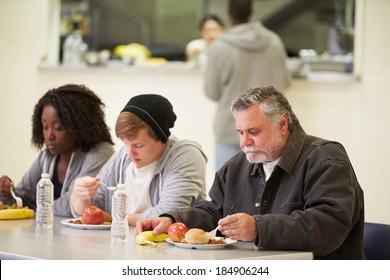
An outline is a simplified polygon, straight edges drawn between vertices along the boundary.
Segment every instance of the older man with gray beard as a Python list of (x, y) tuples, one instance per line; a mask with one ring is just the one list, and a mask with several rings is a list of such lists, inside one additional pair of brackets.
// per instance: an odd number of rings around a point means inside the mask
[(202, 200), (185, 210), (166, 213), (159, 218), (141, 221), (137, 224), (137, 232), (153, 228), (155, 234), (163, 232), (174, 222), (183, 222), (190, 228), (197, 227), (208, 231), (218, 226), (220, 232), (231, 239), (254, 242), (256, 247), (278, 250), (291, 250), (312, 251), (315, 259), (363, 259), (364, 203), (363, 193), (345, 149), (340, 143), (308, 135), (304, 132), (287, 99), (274, 86), (248, 89), (233, 101), (231, 110), (235, 118), (235, 125), (240, 137), (240, 145), (243, 151), (232, 158), (216, 173), (215, 179), (209, 194), (211, 201)]

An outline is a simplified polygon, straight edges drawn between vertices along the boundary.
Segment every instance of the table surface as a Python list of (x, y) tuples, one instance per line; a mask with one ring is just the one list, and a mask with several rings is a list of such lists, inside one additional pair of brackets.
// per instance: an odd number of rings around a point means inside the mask
[(61, 224), (62, 217), (55, 217), (54, 222), (53, 229), (49, 230), (44, 230), (36, 228), (34, 219), (11, 220), (0, 220), (0, 259), (40, 259), (63, 260), (164, 260), (203, 260), (207, 259), (214, 260), (237, 259), (267, 259), (271, 260), (280, 259), (284, 260), (291, 259), (313, 259), (312, 252), (286, 251), (276, 251), (257, 249), (252, 242), (239, 242), (228, 245), (224, 248), (220, 249), (204, 250), (180, 248), (165, 242), (157, 243), (157, 246), (145, 245), (141, 246), (136, 243), (135, 238), (134, 229), (130, 228), (130, 233), (128, 242), (120, 244), (112, 243), (109, 229), (95, 230), (87, 230), (74, 228)]

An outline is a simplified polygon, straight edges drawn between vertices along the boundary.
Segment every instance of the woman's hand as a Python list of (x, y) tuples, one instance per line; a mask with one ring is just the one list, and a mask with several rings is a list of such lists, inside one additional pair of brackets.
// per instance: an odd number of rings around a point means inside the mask
[(8, 176), (5, 175), (0, 178), (0, 196), (2, 196), (6, 198), (6, 199), (10, 199), (12, 196), (10, 190), (14, 188), (14, 185), (12, 181)]
[(188, 60), (193, 59), (200, 55), (200, 54), (202, 50), (201, 48), (194, 48), (192, 49), (187, 51), (187, 58)]

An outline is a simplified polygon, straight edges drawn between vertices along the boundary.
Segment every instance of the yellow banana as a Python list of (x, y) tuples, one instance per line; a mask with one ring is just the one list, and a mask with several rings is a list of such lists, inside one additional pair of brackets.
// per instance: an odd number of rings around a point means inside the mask
[(162, 242), (166, 240), (164, 239), (168, 238), (168, 234), (164, 233), (158, 235), (154, 235), (152, 231), (145, 231), (140, 233), (136, 236), (136, 240), (138, 244), (143, 245), (150, 244), (154, 246), (156, 246), (155, 242)]
[(143, 45), (136, 43), (130, 43), (132, 44), (124, 45), (119, 45), (114, 48), (114, 52), (117, 56), (122, 57), (129, 57), (131, 58), (139, 56), (150, 57), (151, 53), (149, 49)]
[(35, 214), (35, 212), (31, 209), (26, 208), (22, 208), (20, 209), (10, 209), (0, 210), (0, 220), (20, 219), (30, 218), (34, 216)]

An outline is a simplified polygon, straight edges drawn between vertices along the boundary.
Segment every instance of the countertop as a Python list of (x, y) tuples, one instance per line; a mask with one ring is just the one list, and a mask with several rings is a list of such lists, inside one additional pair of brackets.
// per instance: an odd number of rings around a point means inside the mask
[(95, 230), (86, 230), (73, 228), (66, 225), (61, 224), (62, 217), (55, 217), (53, 229), (49, 230), (36, 229), (35, 223), (35, 219), (11, 220), (0, 220), (0, 259), (40, 259), (63, 260), (156, 260), (203, 260), (207, 259), (212, 260), (243, 259), (266, 259), (270, 260), (281, 259), (312, 259), (312, 252), (283, 251), (257, 250), (251, 242), (239, 242), (229, 245), (221, 249), (203, 250), (180, 248), (165, 242), (157, 243), (157, 246), (145, 245), (138, 245), (135, 240), (134, 228), (130, 228), (130, 234), (128, 242), (124, 244), (112, 243), (109, 229)]

